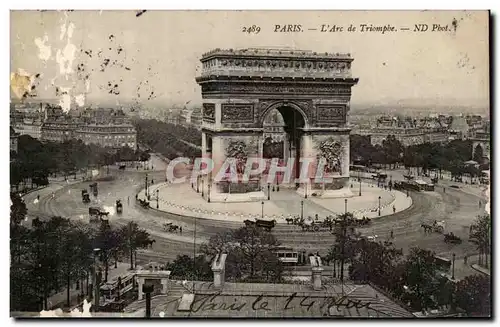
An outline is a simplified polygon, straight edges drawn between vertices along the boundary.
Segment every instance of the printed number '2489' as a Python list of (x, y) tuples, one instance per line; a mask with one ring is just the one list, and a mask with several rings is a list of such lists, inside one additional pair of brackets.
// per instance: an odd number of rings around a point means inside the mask
[(254, 25), (251, 26), (242, 28), (242, 32), (247, 33), (252, 33), (257, 34), (259, 33), (261, 29), (260, 26)]

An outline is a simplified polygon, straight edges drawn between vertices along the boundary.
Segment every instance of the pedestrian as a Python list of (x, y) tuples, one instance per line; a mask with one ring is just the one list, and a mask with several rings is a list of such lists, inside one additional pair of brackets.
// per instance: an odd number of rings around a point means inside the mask
[(129, 200), (129, 195), (127, 198), (127, 202), (128, 206), (130, 201)]
[(180, 231), (180, 234), (182, 234), (182, 226), (180, 226), (180, 230), (179, 228)]
[(394, 232), (391, 228), (390, 236), (392, 240), (394, 237)]
[(482, 204), (480, 200), (479, 201), (479, 207), (481, 207), (481, 203)]
[(315, 220), (318, 221), (319, 219), (319, 217), (317, 213), (315, 216)]
[(464, 264), (467, 265), (468, 256), (466, 254), (464, 257)]
[(397, 212), (396, 211), (396, 209), (394, 205), (393, 206), (393, 213)]
[(38, 193), (37, 198), (38, 201), (40, 199), (40, 195)]

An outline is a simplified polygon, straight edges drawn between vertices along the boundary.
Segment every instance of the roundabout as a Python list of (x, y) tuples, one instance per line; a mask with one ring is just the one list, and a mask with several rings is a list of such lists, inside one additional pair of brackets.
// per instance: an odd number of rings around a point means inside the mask
[[(324, 199), (311, 196), (305, 198), (301, 196), (293, 189), (281, 187), (279, 191), (274, 188), (265, 196), (269, 198), (261, 202), (246, 202), (232, 203), (208, 202), (208, 194), (199, 192), (188, 183), (177, 184), (169, 183), (162, 183), (148, 187), (150, 206), (164, 212), (191, 217), (242, 223), (248, 219), (257, 219), (274, 220), (278, 223), (286, 223), (285, 219), (292, 217), (315, 217), (317, 214), (320, 220), (331, 215), (336, 216), (345, 212), (350, 212), (357, 218), (367, 217), (373, 219), (397, 213), (409, 208), (412, 204), (411, 198), (399, 191), (380, 188), (370, 182), (361, 184), (362, 195), (358, 196), (357, 189), (351, 190), (357, 195), (347, 198)], [(138, 199), (146, 199), (145, 191), (143, 188), (138, 195)]]

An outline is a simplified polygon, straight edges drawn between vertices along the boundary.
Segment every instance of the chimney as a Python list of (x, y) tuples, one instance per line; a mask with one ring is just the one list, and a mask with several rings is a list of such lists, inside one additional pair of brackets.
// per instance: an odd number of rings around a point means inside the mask
[(322, 290), (322, 271), (324, 270), (322, 266), (321, 257), (316, 255), (310, 255), (309, 258), (312, 271), (312, 285), (314, 290), (317, 291)]
[(217, 288), (222, 288), (224, 284), (225, 280), (225, 263), (227, 255), (226, 253), (218, 253), (214, 259), (214, 260), (211, 267), (213, 272), (214, 280), (214, 287)]
[(146, 295), (146, 318), (150, 318), (151, 316), (151, 292), (152, 294), (154, 290), (154, 286), (152, 285), (143, 285), (142, 290)]

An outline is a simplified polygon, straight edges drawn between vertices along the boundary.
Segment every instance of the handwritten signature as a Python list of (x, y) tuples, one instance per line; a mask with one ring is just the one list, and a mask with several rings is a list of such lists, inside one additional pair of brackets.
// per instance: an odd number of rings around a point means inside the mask
[[(253, 302), (247, 301), (242, 301), (236, 298), (233, 298), (234, 301), (228, 301), (222, 297), (220, 293), (215, 293), (198, 297), (191, 305), (191, 312), (195, 313), (209, 311), (239, 311), (250, 308), (255, 311), (271, 311), (273, 309), (269, 307), (268, 297), (263, 294), (256, 296)], [(273, 310), (281, 310), (283, 311), (292, 310), (298, 307), (306, 307), (306, 311), (310, 311), (317, 304), (320, 309), (336, 307), (337, 311), (343, 308), (353, 308), (358, 309), (365, 308), (374, 309), (370, 307), (371, 302), (364, 302), (360, 300), (351, 299), (346, 296), (336, 297), (331, 297), (316, 299), (309, 296), (297, 296), (297, 293), (293, 293), (283, 302), (282, 307), (279, 306)]]

